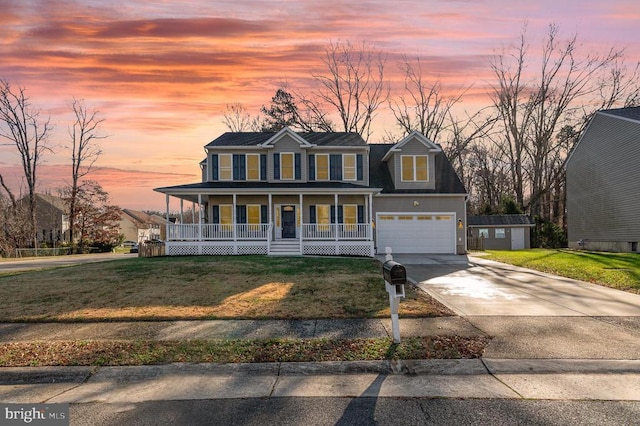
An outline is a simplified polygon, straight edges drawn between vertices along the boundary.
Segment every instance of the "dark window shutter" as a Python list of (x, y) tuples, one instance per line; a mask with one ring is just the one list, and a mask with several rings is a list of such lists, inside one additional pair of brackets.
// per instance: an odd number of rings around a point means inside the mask
[(316, 223), (316, 207), (315, 205), (311, 205), (310, 208), (310, 223)]
[(219, 168), (218, 163), (218, 155), (214, 153), (211, 157), (211, 165), (212, 171), (211, 169), (212, 176), (212, 180), (216, 181), (219, 179), (218, 168)]
[(341, 206), (338, 206), (338, 223), (344, 223), (344, 219), (343, 206), (339, 205)]
[(240, 175), (239, 164), (240, 160), (239, 159), (239, 155), (235, 154), (233, 156), (233, 180), (240, 180)]
[(261, 205), (261, 223), (264, 224), (268, 223), (268, 206), (266, 205)]
[(338, 154), (330, 154), (330, 180), (342, 180), (342, 155)]
[(362, 205), (358, 205), (357, 208), (357, 222), (360, 223), (365, 223), (364, 216), (364, 206)]
[(357, 180), (363, 180), (363, 155), (361, 154), (357, 154), (356, 158), (357, 176)]
[(294, 157), (295, 165), (295, 179), (300, 181), (301, 177), (301, 154), (299, 153), (295, 153)]
[(261, 154), (260, 157), (260, 179), (264, 181), (267, 180), (267, 157), (265, 154)]
[(279, 153), (274, 153), (273, 156), (273, 169), (274, 179), (276, 180), (280, 180), (280, 157)]
[(233, 180), (246, 180), (246, 158), (244, 154), (233, 154)]
[(220, 222), (220, 216), (219, 207), (218, 205), (214, 205), (213, 207), (212, 205), (212, 223), (217, 224), (221, 223)]
[(242, 224), (246, 224), (247, 223), (246, 212), (246, 206), (244, 205), (237, 205), (236, 208), (236, 223)]
[(331, 205), (330, 210), (331, 219), (331, 223), (336, 223), (335, 205)]
[(309, 172), (309, 180), (315, 180), (315, 155), (311, 153), (308, 157), (308, 161), (309, 165), (308, 164)]

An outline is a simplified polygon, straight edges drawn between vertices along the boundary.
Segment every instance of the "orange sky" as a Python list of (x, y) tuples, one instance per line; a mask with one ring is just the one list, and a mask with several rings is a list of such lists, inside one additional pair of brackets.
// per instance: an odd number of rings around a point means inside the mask
[[(440, 79), (448, 91), (474, 85), (470, 94), (483, 94), (490, 81), (489, 56), (516, 40), (527, 20), (532, 47), (536, 47), (550, 22), (558, 24), (563, 38), (577, 33), (585, 53), (606, 51), (611, 47), (627, 49), (627, 60), (632, 63), (640, 58), (637, 30), (640, 20), (640, 4), (635, 0), (588, 1), (584, 0), (486, 1), (326, 1), (185, 1), (23, 0), (0, 0), (0, 77), (26, 89), (33, 105), (42, 109), (56, 127), (50, 138), (56, 153), (47, 154), (41, 168), (39, 190), (55, 192), (68, 178), (67, 130), (72, 97), (82, 99), (106, 118), (101, 132), (109, 137), (100, 142), (104, 154), (97, 163), (101, 169), (92, 176), (110, 192), (112, 203), (131, 209), (164, 209), (164, 196), (154, 192), (152, 188), (198, 181), (204, 145), (226, 130), (220, 121), (226, 104), (240, 102), (255, 116), (262, 104), (267, 104), (281, 82), (286, 81), (294, 89), (303, 91), (311, 86), (311, 72), (323, 72), (321, 56), (330, 41), (368, 42), (387, 54), (387, 74), (392, 83), (401, 81), (397, 65), (403, 56), (420, 58), (427, 78)], [(0, 146), (0, 170), (17, 184), (21, 171), (15, 166), (17, 158), (7, 146)], [(374, 123), (375, 132), (370, 141), (380, 140), (385, 131), (396, 131), (386, 105)], [(467, 96), (461, 107), (473, 110), (482, 103), (478, 96)]]

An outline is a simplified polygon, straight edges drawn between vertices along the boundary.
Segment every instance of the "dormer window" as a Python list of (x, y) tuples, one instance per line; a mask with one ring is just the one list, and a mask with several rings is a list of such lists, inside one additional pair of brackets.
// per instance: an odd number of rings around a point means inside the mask
[(401, 155), (401, 177), (403, 182), (428, 182), (428, 156), (422, 155)]

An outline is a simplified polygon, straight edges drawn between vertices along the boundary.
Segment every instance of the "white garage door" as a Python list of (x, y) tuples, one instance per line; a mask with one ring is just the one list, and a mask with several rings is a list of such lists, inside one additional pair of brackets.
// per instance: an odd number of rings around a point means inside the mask
[(431, 213), (413, 214), (391, 213), (378, 213), (376, 222), (377, 248), (378, 253), (384, 253), (386, 247), (391, 247), (394, 253), (455, 253), (455, 215), (448, 213)]

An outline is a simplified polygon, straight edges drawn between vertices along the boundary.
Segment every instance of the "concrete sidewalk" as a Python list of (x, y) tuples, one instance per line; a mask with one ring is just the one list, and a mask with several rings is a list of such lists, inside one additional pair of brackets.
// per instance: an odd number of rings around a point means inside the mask
[(155, 366), (111, 367), (21, 368), (0, 368), (0, 400), (6, 403), (134, 403), (148, 401), (239, 398), (305, 397), (396, 397), (510, 399), (613, 400), (640, 401), (640, 361), (510, 360), (475, 360), (384, 361), (325, 363), (211, 364), (175, 364)]

